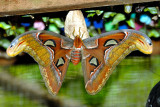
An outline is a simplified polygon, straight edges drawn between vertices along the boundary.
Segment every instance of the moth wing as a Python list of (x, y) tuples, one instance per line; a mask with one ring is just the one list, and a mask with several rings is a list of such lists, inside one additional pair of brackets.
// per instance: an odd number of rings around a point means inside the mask
[(67, 70), (70, 59), (71, 49), (73, 45), (73, 40), (69, 38), (67, 38), (63, 36), (56, 34), (52, 32), (46, 33), (45, 31), (43, 34), (43, 32), (38, 35), (38, 38), (41, 42), (49, 51), (51, 53), (50, 56), (51, 59), (47, 59), (50, 60), (52, 62), (51, 64), (46, 66), (41, 66), (40, 64), (40, 70), (43, 77), (45, 81), (46, 85), (51, 92), (51, 93), (56, 94), (57, 94), (61, 86), (65, 75)]
[(117, 32), (105, 33), (99, 36), (83, 40), (84, 45), (85, 47), (82, 52), (82, 67), (84, 74), (85, 83), (85, 87), (88, 93), (91, 94), (95, 94), (99, 91), (101, 90), (101, 89), (104, 85), (107, 80), (114, 69), (112, 68), (115, 68), (115, 65), (106, 64), (105, 60), (106, 56), (110, 53), (111, 48), (117, 46), (124, 40), (126, 35), (124, 32), (120, 31)]
[(73, 45), (73, 40), (71, 39), (52, 32), (46, 31), (40, 31), (36, 30), (34, 31), (30, 31), (23, 34), (19, 36), (14, 40), (13, 41), (8, 49), (7, 48), (7, 53), (11, 55), (9, 56), (14, 56), (18, 54), (23, 51), (31, 55), (34, 59), (39, 65), (41, 73), (44, 79), (45, 83), (48, 88), (49, 91), (53, 94), (57, 94), (60, 88), (64, 78), (66, 72), (68, 67), (68, 64), (70, 60), (71, 48)]

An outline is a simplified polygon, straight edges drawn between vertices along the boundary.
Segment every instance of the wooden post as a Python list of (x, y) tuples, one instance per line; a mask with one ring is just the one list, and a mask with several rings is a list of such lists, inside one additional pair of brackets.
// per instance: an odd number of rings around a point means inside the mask
[(0, 0), (0, 16), (20, 15), (29, 14), (41, 13), (48, 12), (53, 12), (69, 10), (87, 8), (99, 7), (113, 5), (121, 5), (125, 4), (140, 3), (145, 2), (160, 1), (158, 0)]

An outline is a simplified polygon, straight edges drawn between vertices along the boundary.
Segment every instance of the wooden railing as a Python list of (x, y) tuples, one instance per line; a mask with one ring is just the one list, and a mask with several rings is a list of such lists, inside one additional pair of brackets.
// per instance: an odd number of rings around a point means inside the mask
[(158, 0), (0, 0), (0, 17), (4, 16), (17, 15), (31, 14), (38, 13), (53, 12), (69, 10), (76, 9), (80, 9), (89, 8), (98, 7), (114, 5), (132, 4), (133, 3), (141, 3), (145, 2), (160, 1)]

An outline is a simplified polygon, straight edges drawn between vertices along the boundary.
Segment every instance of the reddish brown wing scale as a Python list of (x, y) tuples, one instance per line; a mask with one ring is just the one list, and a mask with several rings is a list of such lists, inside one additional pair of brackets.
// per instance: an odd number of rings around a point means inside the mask
[[(84, 52), (88, 57), (85, 56), (87, 58), (82, 59), (82, 66), (83, 67), (84, 75), (86, 86), (85, 86), (88, 93), (93, 94), (97, 93), (100, 90), (104, 83), (105, 77), (106, 79), (106, 74), (110, 73), (109, 72), (109, 66), (108, 68), (105, 64), (104, 55), (105, 57), (105, 51), (109, 49), (111, 47), (115, 45), (118, 45), (125, 37), (125, 33), (121, 32), (113, 34), (112, 34), (102, 37), (98, 38), (97, 37), (98, 41), (97, 47), (92, 48), (88, 49), (87, 50), (87, 46), (85, 46), (86, 48), (85, 47), (82, 54), (82, 56)], [(83, 58), (84, 56), (82, 57)]]

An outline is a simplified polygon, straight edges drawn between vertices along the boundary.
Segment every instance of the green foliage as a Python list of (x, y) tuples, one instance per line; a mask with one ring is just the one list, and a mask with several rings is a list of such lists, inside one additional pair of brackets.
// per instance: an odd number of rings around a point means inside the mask
[(5, 30), (6, 30), (12, 27), (11, 25), (7, 24), (4, 22), (0, 22), (0, 28), (4, 29)]
[(35, 100), (31, 100), (29, 97), (25, 97), (21, 94), (23, 93), (19, 94), (15, 93), (10, 91), (8, 91), (1, 89), (0, 92), (1, 97), (0, 98), (1, 99), (0, 102), (1, 107), (44, 107), (46, 106), (41, 106), (43, 105), (39, 102)]
[(112, 21), (106, 21), (105, 25), (104, 23), (105, 31), (109, 31), (107, 32), (114, 30), (115, 30), (115, 25), (112, 24)]
[(126, 21), (127, 23), (130, 27), (135, 28), (135, 23), (133, 19), (130, 19)]
[(157, 38), (160, 37), (160, 35), (158, 31), (154, 29), (150, 30), (152, 31), (149, 31), (148, 35), (149, 37), (153, 37)]
[(96, 13), (90, 13), (86, 16), (89, 17), (94, 17)]
[(112, 25), (113, 24), (114, 25), (119, 23), (120, 21), (124, 21), (126, 19), (124, 14), (118, 13), (117, 13), (113, 19)]
[(94, 27), (95, 26), (90, 26), (88, 29), (89, 34), (92, 38), (93, 37), (98, 35), (98, 33)]
[(15, 34), (14, 30), (10, 29), (7, 29), (6, 32), (7, 36), (11, 36)]
[(0, 46), (6, 49), (7, 49), (10, 44), (10, 41), (7, 39), (0, 39)]
[[(132, 8), (132, 5), (123, 5), (125, 6), (124, 9), (121, 9), (117, 10), (117, 6), (109, 7), (106, 8), (108, 9), (90, 10), (84, 11), (88, 14), (84, 17), (91, 17), (87, 19), (90, 21), (90, 26), (88, 26), (88, 31), (90, 36), (97, 36), (101, 31), (103, 32), (104, 30), (108, 32), (114, 30), (118, 30), (118, 29), (120, 25), (124, 25), (131, 28), (142, 31), (142, 32), (146, 33), (149, 37), (153, 37), (156, 38), (160, 37), (159, 31), (160, 23), (160, 22), (157, 17), (157, 19), (153, 19), (153, 16), (155, 16), (159, 17), (159, 9), (157, 6), (153, 7), (145, 7), (142, 13), (138, 13), (137, 11), (131, 12), (131, 7), (133, 11), (134, 10), (136, 9), (136, 5), (135, 4)], [(5, 20), (3, 22), (3, 18), (0, 22), (0, 27), (2, 30), (0, 37), (12, 36), (16, 36), (21, 34), (27, 31), (34, 30), (38, 29), (33, 27), (35, 21), (42, 21), (46, 27), (45, 26), (45, 30), (53, 31), (54, 32), (59, 33), (63, 33), (61, 28), (64, 28), (64, 19), (52, 17), (50, 13), (49, 13), (45, 16), (46, 15), (40, 16), (28, 15), (24, 15), (17, 19), (20, 20), (22, 19), (22, 22), (11, 20), (13, 19)], [(144, 26), (146, 24), (139, 23), (140, 19), (141, 18), (136, 16), (141, 16), (142, 14), (146, 14), (149, 18), (150, 16), (151, 21), (148, 25)], [(100, 20), (97, 18), (103, 18), (103, 23), (104, 21), (103, 28), (101, 29), (96, 29), (93, 23), (95, 21)], [(24, 22), (30, 24), (30, 26), (26, 27), (23, 24), (23, 26), (20, 24)], [(0, 47), (6, 48), (5, 45), (0, 45)], [(28, 21), (24, 20), (26, 19), (30, 19)], [(18, 17), (20, 16), (15, 16), (14, 18)], [(138, 26), (139, 28), (136, 27)]]
[(7, 36), (14, 36), (12, 35), (18, 36), (16, 35), (21, 34), (25, 32), (25, 28), (23, 27), (16, 28), (16, 26), (12, 26), (11, 28), (7, 29), (6, 28), (6, 32)]
[(21, 34), (25, 32), (25, 28), (24, 27), (20, 27), (16, 29), (16, 32), (19, 34)]
[(102, 14), (104, 11), (100, 10), (96, 10), (96, 13), (98, 16)]
[(151, 14), (157, 14), (157, 8), (155, 7), (148, 7), (144, 9), (144, 13), (145, 12), (149, 11)]
[(88, 13), (87, 17), (94, 17), (95, 15), (99, 16), (105, 11), (99, 10), (87, 10), (89, 11), (84, 11)]
[(60, 33), (60, 31), (55, 24), (49, 24), (49, 29), (47, 30), (55, 32), (56, 33)]
[(50, 17), (42, 17), (43, 22), (46, 22), (44, 23), (48, 22), (49, 18)]
[(61, 18), (51, 18), (50, 17), (49, 22), (54, 24), (59, 28), (63, 28), (64, 27), (64, 23), (59, 19)]
[[(159, 81), (159, 77), (160, 76), (156, 75), (160, 73), (160, 69), (159, 65), (160, 57), (158, 56), (154, 56), (150, 57), (129, 57), (123, 60), (117, 67), (113, 72), (109, 79), (107, 81), (105, 85), (100, 92), (95, 95), (90, 95), (86, 92), (85, 87), (83, 73), (80, 62), (77, 66), (72, 65), (74, 64), (69, 64), (68, 70), (61, 88), (57, 96), (58, 97), (62, 98), (67, 101), (73, 102), (75, 104), (82, 104), (83, 106), (90, 107), (108, 107), (106, 106), (112, 107), (116, 106), (117, 107), (127, 107), (128, 105), (132, 105), (135, 107), (139, 107), (144, 106), (144, 102), (146, 102), (146, 100), (152, 87)], [(48, 92), (46, 87), (44, 86), (44, 82), (40, 73), (39, 69), (38, 64), (33, 64), (35, 65), (16, 65), (5, 68), (5, 69), (9, 68), (8, 72), (12, 74), (12, 75), (21, 79), (23, 79), (29, 82), (36, 82), (41, 85), (42, 88), (46, 90), (46, 94)], [(25, 93), (22, 93), (16, 97), (12, 94), (7, 92), (5, 94), (2, 90), (2, 92), (0, 92), (1, 96), (0, 105), (5, 104), (9, 106), (3, 106), (6, 107), (10, 107), (20, 105), (19, 107), (24, 106), (35, 107), (39, 107), (39, 105), (35, 105), (33, 106), (33, 100), (32, 100), (28, 102), (23, 95)], [(137, 94), (137, 93), (141, 93), (142, 94)], [(27, 104), (30, 102), (30, 105)]]
[(27, 30), (31, 31), (36, 29), (32, 27), (31, 27)]
[(114, 17), (116, 14), (116, 12), (105, 12), (103, 17), (105, 18)]

